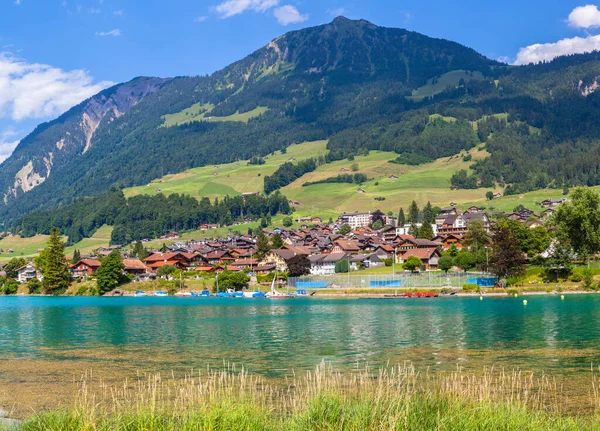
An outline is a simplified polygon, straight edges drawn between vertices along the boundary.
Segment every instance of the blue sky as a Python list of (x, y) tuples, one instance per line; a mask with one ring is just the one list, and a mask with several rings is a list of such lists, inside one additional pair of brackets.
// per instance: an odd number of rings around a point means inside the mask
[(364, 18), (378, 25), (405, 28), (432, 36), (453, 40), (469, 46), (490, 57), (512, 63), (523, 63), (551, 58), (557, 55), (600, 48), (600, 12), (596, 4), (576, 1), (508, 0), (494, 2), (467, 0), (450, 2), (445, 0), (105, 0), (0, 0), (0, 160), (10, 153), (18, 141), (39, 123), (51, 119), (112, 83), (126, 81), (136, 76), (168, 76), (209, 74), (250, 53), (287, 31), (329, 22), (339, 14), (355, 19)]

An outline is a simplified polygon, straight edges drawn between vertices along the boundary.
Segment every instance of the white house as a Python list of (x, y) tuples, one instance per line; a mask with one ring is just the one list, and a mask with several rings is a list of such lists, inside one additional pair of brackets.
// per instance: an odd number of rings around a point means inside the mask
[[(406, 225), (400, 227), (396, 227), (396, 234), (399, 235), (409, 235), (410, 227), (411, 229), (411, 224), (404, 224)], [(438, 234), (438, 225), (436, 224), (432, 224), (433, 237), (437, 236)], [(416, 223), (417, 229), (419, 229), (422, 227), (422, 223)]]
[(30, 280), (36, 278), (41, 281), (42, 280), (42, 276), (41, 272), (32, 262), (22, 267), (17, 270), (17, 275), (18, 273), (17, 280), (21, 283), (26, 283)]
[(344, 253), (333, 253), (329, 254), (321, 254), (309, 256), (309, 259), (311, 263), (310, 271), (311, 275), (335, 275), (335, 266), (337, 262), (347, 259), (350, 259), (351, 270), (357, 270), (357, 263), (352, 261), (351, 256)]

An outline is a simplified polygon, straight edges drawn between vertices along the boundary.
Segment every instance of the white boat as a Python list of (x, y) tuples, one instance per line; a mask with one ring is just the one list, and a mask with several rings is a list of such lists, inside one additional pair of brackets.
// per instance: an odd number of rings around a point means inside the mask
[(180, 291), (176, 293), (175, 296), (182, 297), (191, 296), (193, 295), (189, 292), (182, 292)]
[(168, 296), (168, 293), (163, 291), (156, 291), (152, 294), (155, 296), (165, 297)]
[(283, 299), (291, 297), (287, 294), (279, 292), (275, 290), (275, 282), (277, 278), (277, 274), (275, 274), (275, 276), (272, 282), (270, 293), (269, 291), (265, 296), (271, 299)]
[(146, 292), (142, 290), (137, 290), (134, 295), (135, 296), (137, 297), (146, 296)]

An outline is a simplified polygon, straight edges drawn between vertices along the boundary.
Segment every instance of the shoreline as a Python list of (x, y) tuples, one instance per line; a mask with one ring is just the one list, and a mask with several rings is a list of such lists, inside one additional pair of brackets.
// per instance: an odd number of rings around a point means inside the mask
[[(401, 290), (400, 288), (397, 295), (392, 292), (382, 292), (374, 290), (373, 292), (351, 292), (352, 287), (346, 292), (342, 292), (336, 291), (332, 292), (320, 291), (315, 291), (315, 293), (304, 298), (356, 298), (387, 299), (413, 299), (401, 295), (408, 292), (432, 292), (437, 293), (442, 289), (436, 288), (424, 288), (420, 288)], [(508, 292), (508, 288), (506, 292), (463, 292), (459, 290), (453, 290), (454, 294), (440, 294), (440, 297), (502, 297), (525, 296), (547, 296), (570, 295), (587, 295), (600, 294), (598, 291), (573, 290), (567, 290), (560, 292), (555, 290), (550, 292), (544, 291), (528, 291)], [(82, 298), (87, 297), (135, 297), (134, 292), (124, 291), (122, 295), (115, 295), (110, 292), (104, 295), (99, 296), (87, 295), (56, 295), (28, 294), (20, 293), (16, 295), (5, 295), (9, 297), (78, 297)], [(180, 298), (196, 298), (191, 296), (184, 296), (170, 295), (167, 297)], [(154, 295), (148, 294), (143, 297), (154, 297)], [(190, 292), (185, 290), (182, 292)], [(214, 298), (213, 294), (210, 298)]]

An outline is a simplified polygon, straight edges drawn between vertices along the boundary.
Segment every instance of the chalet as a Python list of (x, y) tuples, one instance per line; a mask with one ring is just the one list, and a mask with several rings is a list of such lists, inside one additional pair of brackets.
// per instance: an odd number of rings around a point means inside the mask
[(395, 249), (393, 246), (386, 244), (382, 244), (377, 247), (373, 252), (373, 254), (376, 254), (381, 259), (386, 259), (394, 256)]
[(221, 227), (220, 226), (219, 224), (202, 224), (198, 226), (198, 230), (205, 231), (213, 229), (217, 229)]
[(255, 196), (259, 196), (260, 194), (260, 192), (245, 192), (241, 194), (242, 197)]
[(359, 188), (357, 191), (357, 192), (362, 194), (366, 192), (365, 191), (363, 188)]
[(552, 199), (547, 199), (541, 202), (541, 206), (545, 208), (552, 208), (557, 206), (566, 201), (565, 197), (561, 199), (556, 200)]
[(166, 253), (156, 253), (149, 256), (144, 260), (145, 265), (151, 270), (155, 270), (165, 265), (173, 265), (179, 269), (184, 270), (191, 266), (189, 261), (182, 252), (168, 252)]
[(311, 222), (315, 224), (317, 224), (322, 223), (322, 219), (319, 217), (312, 217)]
[(343, 172), (350, 172), (350, 169), (346, 168), (341, 168), (340, 171)]
[(212, 266), (198, 266), (196, 269), (197, 272), (206, 274), (211, 273), (215, 271), (215, 268)]
[(33, 263), (30, 263), (18, 269), (17, 270), (17, 281), (20, 283), (26, 283), (31, 280), (35, 278), (41, 281), (43, 277), (40, 269), (36, 267)]
[(447, 235), (438, 235), (431, 240), (435, 242), (441, 243), (443, 250), (448, 250), (455, 246), (459, 250), (463, 249), (462, 242), (462, 236), (453, 234)]
[(359, 247), (356, 243), (350, 240), (342, 239), (338, 239), (340, 240), (335, 241), (332, 249), (332, 253), (337, 253), (356, 254), (360, 253), (361, 249)]
[(147, 272), (147, 268), (145, 264), (141, 260), (137, 259), (123, 259), (124, 269), (123, 267), (123, 272), (127, 274), (132, 274), (137, 276), (143, 274)]
[(437, 248), (418, 248), (416, 249), (408, 250), (404, 255), (400, 257), (399, 263), (405, 262), (409, 257), (414, 256), (419, 258), (422, 261), (424, 270), (437, 270), (439, 259), (442, 256)]
[(91, 259), (82, 259), (71, 266), (70, 269), (71, 276), (74, 278), (83, 278), (87, 276), (95, 275), (98, 269), (101, 265), (101, 262), (99, 260)]
[(489, 232), (490, 224), (488, 216), (483, 212), (466, 212), (460, 215), (449, 215), (444, 220), (441, 226), (438, 226), (437, 233), (440, 235), (449, 235), (447, 234), (464, 235), (468, 230), (468, 224), (474, 221), (483, 221), (484, 229)]
[(295, 206), (299, 206), (300, 204), (300, 202), (295, 200), (290, 200), (289, 203), (290, 205)]
[(389, 179), (392, 180), (397, 180), (398, 178), (398, 176), (394, 175), (389, 176)]
[(459, 188), (457, 186), (453, 185), (450, 187), (450, 190), (456, 190)]
[(402, 261), (402, 257), (406, 255), (409, 251), (417, 249), (422, 249), (437, 248), (441, 243), (425, 239), (415, 238), (406, 238), (405, 240), (397, 244), (396, 249), (397, 260), (400, 264)]
[(113, 251), (120, 248), (119, 246), (113, 245), (114, 246), (104, 247), (99, 247), (99, 248), (95, 250), (95, 254), (98, 255), (107, 256)]
[(493, 198), (495, 198), (493, 199), (498, 198), (502, 196), (502, 194), (498, 192), (494, 192), (496, 193), (493, 193)]
[(214, 265), (234, 262), (236, 260), (234, 256), (232, 256), (230, 252), (226, 250), (217, 250), (208, 253), (205, 258), (206, 262), (210, 265)]
[(244, 269), (248, 268), (252, 269), (258, 266), (259, 264), (259, 260), (257, 259), (241, 259), (243, 260), (238, 260), (234, 262), (230, 265), (241, 269)]
[(287, 261), (294, 257), (297, 254), (294, 251), (282, 248), (271, 250), (265, 254), (265, 256), (261, 259), (259, 267), (269, 264), (274, 264), (277, 270), (278, 271), (285, 272), (288, 270)]
[(472, 206), (468, 208), (466, 212), (469, 213), (469, 214), (482, 212), (482, 211), (479, 207), (475, 206)]

